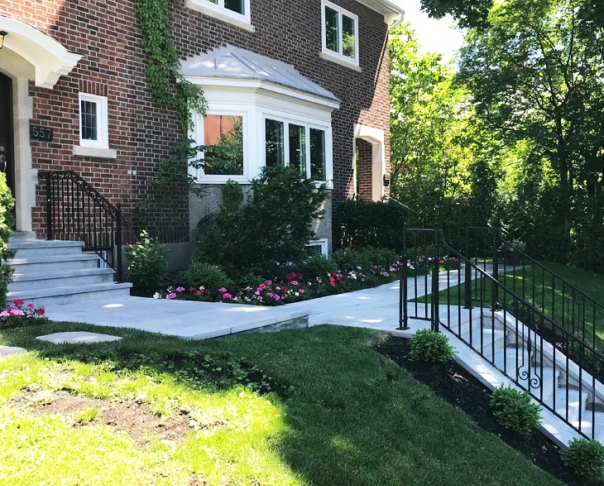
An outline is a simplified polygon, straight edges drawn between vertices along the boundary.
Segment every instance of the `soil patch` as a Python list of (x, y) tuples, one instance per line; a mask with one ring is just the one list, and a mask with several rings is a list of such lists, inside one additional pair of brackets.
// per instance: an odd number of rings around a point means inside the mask
[(174, 418), (168, 418), (158, 415), (152, 411), (149, 405), (145, 403), (132, 401), (118, 402), (95, 398), (90, 398), (75, 396), (63, 391), (49, 394), (47, 399), (42, 398), (41, 403), (36, 399), (40, 392), (27, 391), (13, 402), (14, 405), (31, 409), (35, 415), (56, 414), (66, 416), (76, 414), (86, 408), (91, 407), (97, 408), (100, 413), (94, 420), (86, 424), (75, 422), (73, 427), (82, 427), (100, 424), (106, 424), (118, 431), (126, 432), (140, 447), (146, 446), (153, 438), (161, 440), (179, 441), (186, 437), (191, 428), (189, 424), (189, 418), (182, 414)]
[(444, 365), (433, 365), (412, 361), (410, 355), (410, 340), (406, 339), (390, 337), (384, 344), (376, 346), (376, 351), (387, 357), (411, 373), (414, 378), (428, 386), (437, 395), (451, 404), (459, 408), (472, 418), (476, 424), (485, 430), (498, 436), (509, 445), (526, 456), (535, 464), (570, 486), (584, 486), (585, 482), (572, 473), (562, 462), (559, 452), (560, 448), (540, 432), (535, 432), (528, 438), (522, 437), (501, 426), (496, 420), (490, 409), (489, 401), (492, 392), (455, 361)]

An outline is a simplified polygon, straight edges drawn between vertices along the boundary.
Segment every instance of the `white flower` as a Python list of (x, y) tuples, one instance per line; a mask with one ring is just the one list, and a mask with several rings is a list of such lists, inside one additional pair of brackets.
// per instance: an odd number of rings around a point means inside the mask
[(159, 292), (157, 292), (153, 294), (153, 298), (155, 299), (159, 299), (160, 297), (160, 296)]

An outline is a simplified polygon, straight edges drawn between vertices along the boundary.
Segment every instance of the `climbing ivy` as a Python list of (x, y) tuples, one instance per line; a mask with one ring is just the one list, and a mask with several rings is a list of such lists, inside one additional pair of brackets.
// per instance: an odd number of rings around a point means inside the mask
[[(200, 88), (182, 77), (178, 72), (179, 60), (172, 36), (170, 21), (170, 6), (173, 0), (136, 0), (136, 10), (141, 25), (143, 36), (142, 45), (149, 58), (146, 70), (147, 79), (154, 101), (176, 107), (181, 126), (184, 132), (188, 133), (193, 126), (192, 112), (198, 112), (205, 116), (207, 105), (203, 92)], [(175, 97), (173, 93), (173, 83), (177, 83), (177, 92)]]

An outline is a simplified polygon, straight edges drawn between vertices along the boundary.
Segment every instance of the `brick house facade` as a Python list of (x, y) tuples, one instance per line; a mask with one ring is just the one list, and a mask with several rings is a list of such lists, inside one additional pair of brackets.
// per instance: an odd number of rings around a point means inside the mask
[[(85, 0), (43, 0), (39, 1), (7, 0), (0, 5), (0, 30), (6, 33), (0, 55), (0, 86), (6, 86), (0, 93), (9, 109), (0, 114), (0, 138), (13, 173), (7, 172), (16, 197), (17, 229), (43, 235), (45, 230), (43, 185), (38, 179), (38, 172), (69, 170), (77, 172), (114, 204), (121, 200), (127, 216), (133, 217), (138, 203), (155, 197), (152, 180), (157, 171), (159, 160), (169, 156), (176, 140), (183, 137), (175, 110), (152, 100), (145, 74), (146, 56), (141, 43), (142, 36), (133, 1)], [(240, 0), (249, 6), (249, 24), (207, 11), (203, 0), (175, 0), (171, 8), (173, 36), (179, 56), (183, 60), (229, 45), (289, 64), (301, 75), (335, 95), (341, 101), (331, 118), (333, 166), (332, 207), (355, 194), (356, 180), (361, 181), (358, 192), (366, 198), (378, 199), (388, 192), (381, 179), (389, 172), (389, 93), (388, 24), (402, 17), (402, 11), (387, 0), (331, 0), (329, 4), (356, 19), (358, 45), (357, 66), (322, 54), (324, 50), (322, 11), (326, 0), (304, 0), (296, 3), (286, 0)], [(107, 97), (108, 147), (102, 150), (81, 146), (80, 94)], [(148, 210), (145, 224), (156, 229), (189, 230), (190, 201), (187, 195), (178, 190), (169, 198), (162, 198), (162, 211)], [(30, 140), (29, 126), (53, 127), (53, 141)], [(359, 162), (355, 162), (356, 139), (359, 143)]]

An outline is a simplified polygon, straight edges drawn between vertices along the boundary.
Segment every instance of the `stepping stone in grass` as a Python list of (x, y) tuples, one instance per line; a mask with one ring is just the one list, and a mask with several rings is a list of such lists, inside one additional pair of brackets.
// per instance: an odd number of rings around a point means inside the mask
[(7, 356), (17, 354), (26, 353), (27, 351), (26, 349), (18, 347), (12, 347), (0, 345), (0, 357), (3, 356)]
[(86, 344), (104, 342), (116, 341), (121, 339), (121, 337), (114, 336), (105, 334), (85, 332), (63, 332), (61, 333), (55, 333), (43, 336), (39, 336), (35, 339), (51, 342), (57, 344), (69, 343), (72, 344)]

